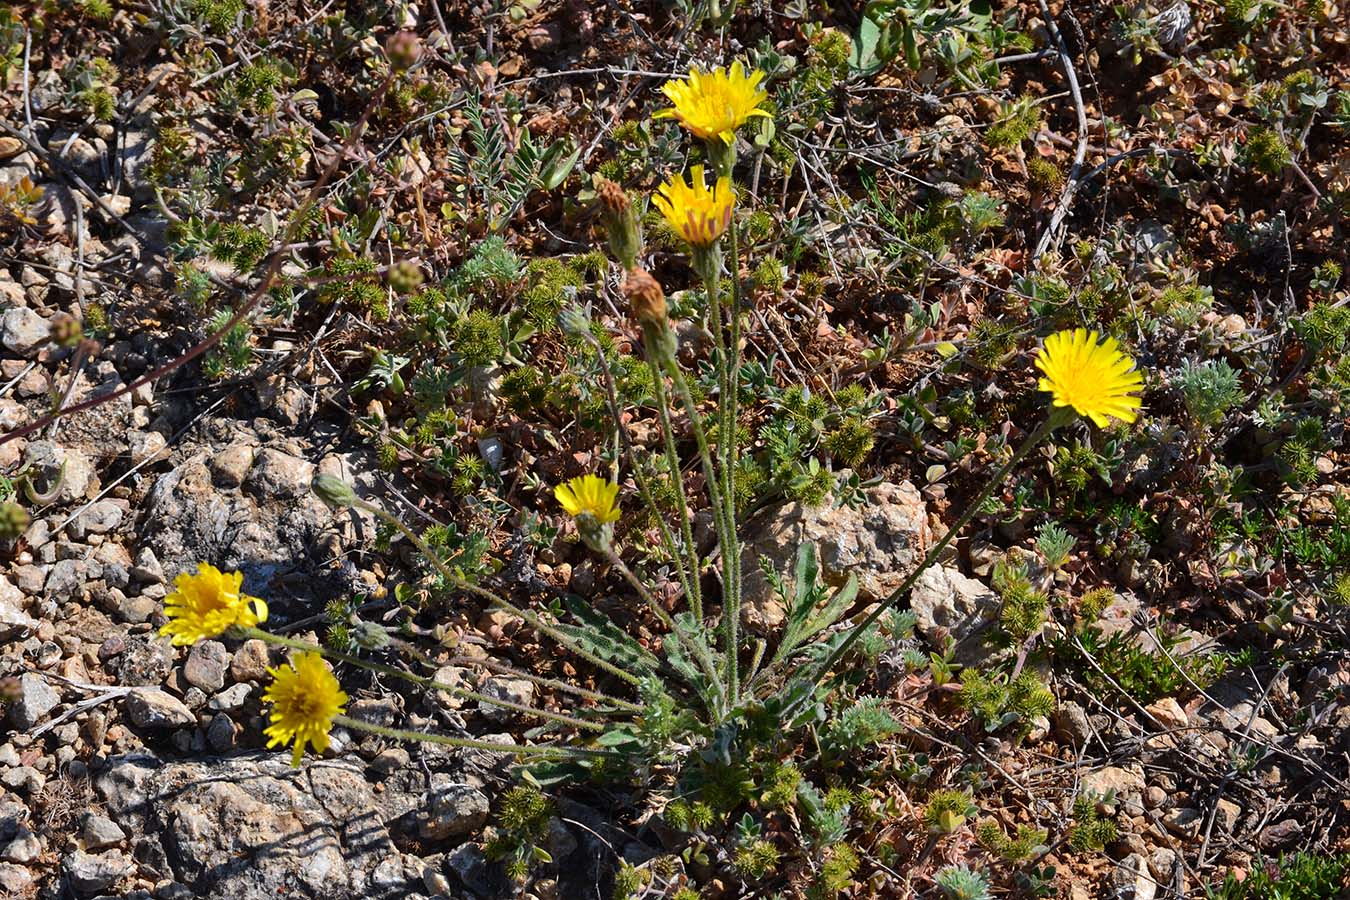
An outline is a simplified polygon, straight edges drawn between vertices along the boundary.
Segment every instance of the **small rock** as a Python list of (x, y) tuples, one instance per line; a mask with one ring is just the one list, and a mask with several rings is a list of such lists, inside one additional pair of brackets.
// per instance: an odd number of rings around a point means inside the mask
[(999, 596), (979, 581), (968, 577), (955, 569), (935, 565), (926, 570), (917, 580), (911, 596), (911, 607), (918, 620), (918, 629), (935, 648), (941, 649), (948, 635), (956, 641), (955, 658), (965, 664), (988, 659), (990, 652), (983, 644), (983, 637), (997, 618), (1001, 605)]
[(1297, 840), (1303, 831), (1303, 824), (1295, 819), (1286, 819), (1269, 826), (1262, 830), (1258, 837), (1258, 845), (1265, 850), (1277, 850), (1287, 847)]
[(147, 688), (133, 691), (128, 696), (126, 702), (127, 713), (132, 723), (138, 728), (155, 729), (163, 729), (183, 727), (196, 724), (196, 717), (182, 702), (161, 690)]
[(245, 488), (261, 499), (285, 500), (300, 497), (308, 492), (313, 475), (314, 466), (307, 461), (272, 448), (264, 448), (257, 455), (244, 483)]
[(0, 861), (23, 864), (31, 863), (41, 855), (43, 848), (41, 839), (26, 827), (21, 826), (15, 836), (0, 848)]
[(9, 717), (11, 721), (19, 731), (27, 731), (38, 725), (60, 701), (60, 695), (42, 676), (34, 672), (25, 672), (19, 679), (17, 695), (10, 706)]
[(1163, 885), (1171, 885), (1177, 862), (1177, 853), (1172, 849), (1163, 847), (1155, 849), (1148, 857), (1149, 868), (1156, 880)]
[(119, 844), (126, 839), (126, 833), (114, 822), (105, 816), (95, 813), (90, 813), (85, 816), (82, 825), (80, 835), (85, 850), (94, 851), (105, 849)]
[(223, 753), (234, 749), (237, 743), (239, 728), (227, 714), (220, 712), (212, 718), (207, 728), (206, 735), (207, 742), (214, 752)]
[(238, 709), (244, 705), (252, 691), (251, 685), (245, 683), (237, 683), (213, 696), (208, 704), (209, 708), (214, 711), (228, 712)]
[(209, 465), (213, 483), (222, 488), (237, 488), (241, 486), (254, 462), (254, 451), (251, 446), (244, 444), (233, 444), (218, 452), (211, 458)]
[(92, 894), (106, 889), (119, 879), (130, 873), (133, 867), (131, 859), (121, 851), (113, 850), (97, 855), (80, 850), (76, 850), (64, 857), (63, 866), (66, 876), (77, 893)]
[(1145, 790), (1143, 799), (1145, 807), (1154, 810), (1162, 808), (1167, 804), (1168, 797), (1168, 793), (1160, 787), (1155, 785), (1151, 785)]
[(1203, 815), (1199, 810), (1191, 807), (1180, 807), (1168, 812), (1163, 818), (1163, 822), (1168, 831), (1186, 840), (1193, 840), (1198, 835), (1203, 823)]
[(1113, 891), (1111, 895), (1115, 900), (1153, 900), (1157, 893), (1157, 886), (1149, 871), (1148, 864), (1144, 857), (1137, 853), (1131, 853), (1121, 860), (1111, 876)]
[(124, 513), (123, 507), (111, 500), (101, 500), (89, 505), (67, 526), (67, 531), (74, 540), (84, 540), (89, 534), (104, 534), (116, 528), (122, 520)]
[(37, 794), (46, 785), (46, 777), (34, 767), (25, 765), (7, 769), (0, 773), (0, 783), (17, 793), (32, 796)]
[(142, 583), (162, 583), (164, 579), (164, 574), (161, 564), (151, 548), (143, 547), (136, 555), (135, 565), (130, 569), (131, 577)]
[(1171, 697), (1165, 697), (1145, 707), (1146, 711), (1155, 718), (1164, 729), (1177, 729), (1186, 728), (1189, 724), (1188, 716), (1177, 701)]
[(25, 597), (24, 592), (6, 577), (0, 577), (0, 642), (6, 642), (22, 638), (34, 632), (38, 626), (38, 622), (24, 611), (23, 604)]
[[(503, 676), (496, 676), (486, 679), (479, 692), (486, 696), (524, 706), (530, 706), (534, 692), (534, 684), (528, 680)], [(516, 711), (491, 704), (484, 701), (479, 701), (479, 712), (487, 718), (496, 721), (508, 721), (519, 715)]]
[(209, 640), (199, 642), (193, 646), (184, 664), (183, 675), (189, 683), (208, 693), (213, 693), (223, 688), (227, 666), (230, 661), (230, 656), (224, 645), (217, 641)]
[(1214, 823), (1221, 833), (1234, 833), (1243, 810), (1240, 805), (1226, 798), (1220, 798), (1216, 805)]
[(501, 895), (494, 883), (486, 858), (480, 847), (471, 843), (466, 843), (447, 854), (446, 863), (449, 868), (456, 873), (460, 880), (473, 894), (485, 898)]
[(1055, 724), (1056, 734), (1063, 739), (1067, 740), (1075, 747), (1085, 746), (1092, 736), (1092, 728), (1086, 712), (1081, 705), (1073, 701), (1065, 701), (1056, 709)]
[(0, 344), (20, 357), (29, 357), (49, 341), (50, 333), (50, 326), (46, 319), (28, 307), (15, 307), (5, 311), (0, 318)]
[(486, 821), (489, 810), (489, 802), (484, 794), (467, 784), (451, 784), (438, 789), (432, 794), (426, 815), (419, 824), (419, 834), (426, 839), (437, 840), (468, 835), (478, 830)]
[(230, 673), (235, 682), (260, 682), (265, 678), (269, 662), (267, 643), (259, 639), (250, 639), (245, 641), (235, 653), (230, 664)]
[(382, 775), (390, 775), (408, 766), (411, 758), (409, 752), (401, 747), (391, 747), (382, 751), (371, 761), (370, 768)]
[(1103, 797), (1113, 790), (1117, 800), (1130, 814), (1136, 815), (1142, 812), (1142, 796), (1145, 786), (1143, 770), (1135, 765), (1128, 768), (1110, 766), (1085, 774), (1080, 781), (1080, 793), (1092, 793)]
[(32, 884), (33, 878), (32, 874), (23, 866), (6, 863), (0, 863), (0, 895), (18, 897), (26, 894)]

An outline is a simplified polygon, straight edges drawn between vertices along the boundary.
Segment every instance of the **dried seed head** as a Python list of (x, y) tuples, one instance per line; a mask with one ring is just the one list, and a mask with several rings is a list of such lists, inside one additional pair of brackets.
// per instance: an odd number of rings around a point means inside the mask
[(600, 179), (597, 189), (597, 198), (607, 215), (621, 216), (629, 211), (631, 203), (627, 194), (617, 183), (608, 179)]
[(629, 302), (633, 317), (641, 324), (666, 322), (667, 317), (667, 306), (665, 296), (660, 284), (652, 275), (642, 268), (635, 268), (628, 271), (621, 289)]
[(50, 339), (60, 346), (68, 348), (77, 346), (84, 336), (82, 323), (74, 317), (66, 313), (59, 313), (50, 321)]
[(392, 66), (398, 70), (406, 71), (416, 64), (421, 55), (422, 45), (420, 38), (412, 30), (404, 30), (391, 35), (387, 40), (385, 46), (385, 52)]

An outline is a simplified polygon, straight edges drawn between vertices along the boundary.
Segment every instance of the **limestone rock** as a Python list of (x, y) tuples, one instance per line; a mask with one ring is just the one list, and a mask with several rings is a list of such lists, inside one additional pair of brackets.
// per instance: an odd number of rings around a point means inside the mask
[(911, 608), (917, 619), (918, 630), (936, 648), (940, 649), (948, 635), (956, 641), (955, 659), (965, 664), (989, 658), (989, 650), (983, 646), (983, 637), (997, 619), (1001, 604), (999, 597), (981, 582), (947, 566), (934, 565), (922, 574), (915, 583), (911, 597)]
[(782, 623), (786, 612), (759, 568), (763, 559), (791, 585), (798, 546), (805, 541), (815, 544), (823, 581), (834, 586), (843, 585), (851, 574), (858, 578), (860, 601), (867, 602), (881, 599), (898, 587), (933, 543), (925, 506), (917, 489), (910, 482), (878, 484), (867, 490), (867, 502), (859, 508), (826, 504), (816, 507), (791, 502), (769, 512), (766, 517), (748, 524), (742, 558), (744, 615), (748, 627), (758, 631), (770, 630)]

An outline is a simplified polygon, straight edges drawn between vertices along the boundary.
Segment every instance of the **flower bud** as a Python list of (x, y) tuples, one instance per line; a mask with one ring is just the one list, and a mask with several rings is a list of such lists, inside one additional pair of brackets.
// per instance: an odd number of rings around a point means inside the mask
[(59, 313), (50, 320), (50, 340), (61, 347), (70, 348), (77, 346), (84, 336), (83, 326), (79, 320), (67, 313)]
[(661, 286), (653, 276), (642, 268), (635, 268), (628, 271), (622, 286), (623, 293), (629, 303), (634, 318), (641, 324), (664, 322), (667, 318), (667, 306), (665, 296)]
[(576, 306), (564, 308), (558, 315), (558, 325), (565, 335), (572, 337), (581, 337), (590, 334), (590, 322), (586, 310)]
[(402, 30), (390, 36), (385, 43), (385, 53), (392, 67), (397, 70), (405, 71), (413, 67), (421, 56), (422, 44), (416, 33), (410, 30)]
[(352, 487), (344, 481), (332, 475), (321, 474), (312, 479), (311, 488), (312, 492), (332, 509), (338, 509), (349, 508), (356, 503), (357, 498)]
[(422, 285), (424, 278), (422, 271), (412, 260), (400, 260), (391, 265), (386, 272), (386, 277), (389, 285), (398, 295), (410, 294)]
[(30, 522), (30, 517), (26, 510), (15, 502), (0, 503), (0, 539), (16, 539), (24, 533)]
[(611, 252), (626, 270), (634, 268), (642, 246), (642, 237), (630, 199), (619, 185), (607, 179), (600, 179), (597, 186), (597, 195)]

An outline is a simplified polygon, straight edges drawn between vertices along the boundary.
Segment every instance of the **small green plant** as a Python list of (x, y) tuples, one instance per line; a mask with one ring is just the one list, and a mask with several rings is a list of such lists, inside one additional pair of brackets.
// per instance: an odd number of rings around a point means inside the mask
[(553, 814), (553, 806), (539, 789), (527, 784), (510, 788), (499, 800), (498, 817), (498, 832), (485, 844), (484, 853), (489, 859), (502, 861), (508, 877), (517, 882), (525, 880), (531, 864), (552, 862), (552, 858), (541, 844), (548, 831), (548, 823)]
[(1273, 128), (1263, 126), (1255, 129), (1249, 134), (1244, 150), (1247, 164), (1255, 171), (1268, 176), (1279, 176), (1293, 162), (1293, 155), (1284, 138)]
[(986, 142), (991, 148), (1007, 150), (1017, 146), (1029, 138), (1041, 123), (1041, 115), (1036, 98), (1030, 95), (1026, 95), (1013, 102), (1003, 105), (998, 119), (986, 132)]
[(1242, 402), (1244, 397), (1236, 372), (1223, 360), (1209, 360), (1198, 364), (1188, 362), (1177, 377), (1176, 383), (1192, 421), (1201, 429), (1210, 429), (1222, 424), (1228, 412)]
[(1070, 829), (1068, 840), (1071, 847), (1080, 852), (1099, 852), (1116, 839), (1118, 832), (1117, 824), (1101, 812), (1102, 808), (1111, 808), (1115, 803), (1114, 793), (1110, 792), (1104, 797), (1089, 792), (1074, 799), (1073, 814), (1074, 822)]
[(1037, 535), (1036, 546), (1041, 555), (1047, 569), (1053, 572), (1062, 568), (1068, 561), (1077, 541), (1063, 526), (1056, 522), (1048, 521), (1041, 526)]
[(934, 875), (934, 882), (946, 900), (992, 900), (991, 884), (987, 875), (964, 864), (944, 867)]
[(932, 835), (951, 834), (963, 826), (970, 817), (978, 814), (979, 810), (974, 803), (970, 793), (964, 790), (944, 789), (936, 792), (929, 798), (923, 813), (923, 823)]
[(1244, 880), (1229, 873), (1220, 886), (1206, 888), (1206, 896), (1212, 900), (1326, 900), (1344, 896), (1347, 889), (1346, 879), (1350, 872), (1350, 854), (1323, 854), (1300, 852), (1289, 856), (1282, 856), (1278, 862), (1257, 860)]

